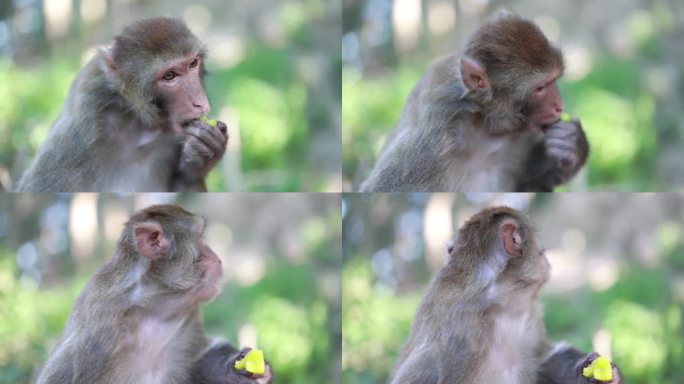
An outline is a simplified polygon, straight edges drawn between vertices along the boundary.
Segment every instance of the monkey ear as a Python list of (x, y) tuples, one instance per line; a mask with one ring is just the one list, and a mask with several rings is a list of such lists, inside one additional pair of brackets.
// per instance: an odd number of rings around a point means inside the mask
[(513, 257), (517, 257), (522, 255), (522, 238), (519, 232), (519, 226), (515, 221), (511, 220), (507, 220), (500, 226), (501, 233), (503, 240), (503, 245), (504, 249), (509, 256)]
[(478, 63), (474, 60), (468, 57), (462, 57), (460, 60), (460, 71), (462, 80), (465, 86), (472, 91), (476, 91), (489, 88), (489, 81), (487, 77), (485, 69)]
[(454, 250), (456, 244), (454, 240), (452, 239), (453, 240), (448, 240), (445, 245), (446, 249), (448, 255), (451, 255)]
[(102, 58), (102, 63), (100, 67), (107, 77), (108, 78), (114, 78), (117, 70), (116, 63), (114, 60), (112, 52), (112, 48), (109, 47), (99, 48), (99, 52)]
[(166, 236), (160, 224), (153, 222), (137, 223), (134, 228), (134, 232), (138, 248), (141, 254), (146, 258), (152, 260), (157, 259), (166, 255), (169, 248), (169, 240)]

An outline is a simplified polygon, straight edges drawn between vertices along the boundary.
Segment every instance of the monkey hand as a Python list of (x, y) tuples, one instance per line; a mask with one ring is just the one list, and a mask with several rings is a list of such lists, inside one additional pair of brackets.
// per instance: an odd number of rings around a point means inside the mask
[(547, 155), (557, 161), (557, 183), (560, 184), (566, 182), (574, 176), (585, 163), (587, 159), (589, 151), (589, 145), (586, 136), (578, 119), (571, 121), (559, 121), (544, 128), (545, 140), (544, 138)]
[(599, 354), (595, 352), (592, 352), (580, 358), (575, 370), (576, 372), (577, 384), (620, 384), (624, 383), (621, 373), (619, 369), (614, 362), (610, 363), (612, 370), (612, 381), (604, 381), (598, 380), (594, 378), (589, 378), (585, 377), (582, 373), (583, 369), (589, 366), (595, 360), (599, 357)]
[(179, 171), (185, 180), (204, 179), (209, 171), (213, 168), (223, 155), (225, 151), (228, 138), (227, 129), (225, 123), (218, 121), (215, 128), (209, 122), (196, 119), (191, 122), (185, 129), (185, 139), (182, 145), (179, 163)]
[(236, 361), (244, 359), (247, 354), (251, 351), (251, 348), (244, 348), (234, 357), (228, 360), (228, 377), (227, 384), (272, 384), (274, 377), (270, 363), (266, 360), (265, 371), (262, 375), (255, 374), (245, 370), (238, 370), (234, 368)]

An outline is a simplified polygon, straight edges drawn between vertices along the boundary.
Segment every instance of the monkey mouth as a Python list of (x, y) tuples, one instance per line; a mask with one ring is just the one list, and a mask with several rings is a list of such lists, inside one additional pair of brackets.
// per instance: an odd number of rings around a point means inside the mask
[(199, 118), (193, 118), (184, 121), (180, 124), (181, 128), (186, 128), (191, 125), (195, 122), (197, 122), (201, 119)]

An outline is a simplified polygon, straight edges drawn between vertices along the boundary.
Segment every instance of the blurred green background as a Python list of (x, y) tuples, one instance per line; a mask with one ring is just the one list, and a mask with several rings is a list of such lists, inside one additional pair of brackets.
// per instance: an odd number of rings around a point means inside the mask
[(338, 0), (262, 0), (243, 2), (180, 0), (27, 0), (0, 2), (0, 189), (10, 190), (30, 163), (36, 151), (44, 140), (65, 99), (72, 81), (80, 69), (93, 55), (97, 47), (107, 45), (130, 22), (148, 17), (169, 16), (183, 19), (194, 33), (203, 40), (209, 49), (207, 86), (212, 109), (211, 116), (227, 122), (230, 137), (226, 157), (207, 179), (209, 191), (339, 191), (341, 187), (340, 116), (341, 112), (340, 7)]
[(552, 266), (551, 278), (542, 291), (541, 299), (549, 339), (556, 342), (565, 341), (587, 352), (593, 350), (609, 355), (618, 363), (628, 384), (678, 384), (684, 381), (684, 236), (684, 194), (565, 193), (561, 194), (378, 194), (374, 195), (344, 194), (343, 199), (343, 350), (342, 355), (343, 383), (385, 383), (408, 334), (416, 308), (434, 274), (446, 260), (446, 246), (463, 222), (484, 207), (494, 205), (507, 205), (527, 211), (536, 225), (540, 242)]
[(433, 59), (461, 48), (466, 38), (479, 24), (501, 8), (508, 9), (536, 22), (553, 43), (560, 46), (566, 58), (566, 73), (559, 84), (568, 114), (580, 118), (592, 146), (588, 166), (569, 186), (569, 190), (608, 190), (631, 191), (676, 190), (684, 186), (684, 120), (684, 9), (681, 0), (594, 1), (586, 2), (531, 0), (381, 0), (375, 1), (343, 0), (343, 91), (343, 187), (345, 191), (357, 190), (360, 183), (367, 178), (380, 153), (387, 136), (396, 124), (408, 95)]
[(209, 219), (206, 241), (223, 260), (224, 276), (223, 292), (203, 309), (205, 329), (210, 336), (222, 337), (237, 345), (261, 347), (272, 364), (279, 383), (328, 383), (340, 376), (341, 322), (340, 262), (341, 258), (340, 195), (316, 194), (149, 194), (129, 196), (88, 194), (64, 195), (0, 194), (0, 383), (30, 383), (57, 341), (77, 295), (97, 268), (104, 264), (111, 254), (124, 223), (132, 212), (155, 203), (176, 203)]

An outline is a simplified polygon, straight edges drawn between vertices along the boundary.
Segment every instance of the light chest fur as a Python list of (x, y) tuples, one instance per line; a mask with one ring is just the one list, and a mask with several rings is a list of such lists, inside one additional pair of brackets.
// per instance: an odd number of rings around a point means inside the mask
[[(154, 318), (146, 318), (141, 321), (136, 331), (130, 335), (128, 348), (132, 351), (126, 355), (131, 358), (124, 365), (128, 367), (122, 376), (126, 376), (122, 382), (134, 382), (152, 384), (175, 383), (179, 379), (185, 379), (184, 373), (187, 369), (182, 362), (190, 360), (193, 356), (183, 356), (188, 352), (170, 346), (181, 344), (173, 341), (182, 335), (181, 329), (185, 319), (175, 319), (171, 321), (166, 321)], [(144, 356), (144, 359), (138, 358)]]
[(168, 191), (171, 175), (169, 170), (175, 168), (175, 164), (178, 160), (178, 152), (177, 139), (173, 134), (146, 130), (140, 127), (139, 130), (127, 129), (120, 133), (114, 133), (109, 136), (112, 150), (109, 163), (105, 165), (108, 169), (103, 172), (113, 176), (106, 180), (101, 180), (102, 185), (97, 190), (119, 192)]
[(474, 382), (479, 383), (520, 384), (530, 384), (534, 382), (535, 376), (536, 356), (534, 356), (535, 347), (541, 342), (539, 333), (531, 331), (538, 327), (533, 315), (529, 313), (519, 314), (501, 314), (494, 323), (492, 332), (493, 338), (484, 362), (481, 368), (481, 373)]
[(452, 168), (460, 170), (448, 175), (449, 190), (460, 190), (484, 192), (493, 191), (514, 191), (517, 175), (523, 167), (535, 139), (534, 134), (526, 132), (495, 137), (491, 136), (482, 127), (476, 126), (467, 129), (462, 140), (469, 143), (469, 148), (478, 148), (472, 151), (468, 148), (464, 149), (465, 155), (457, 166)]

